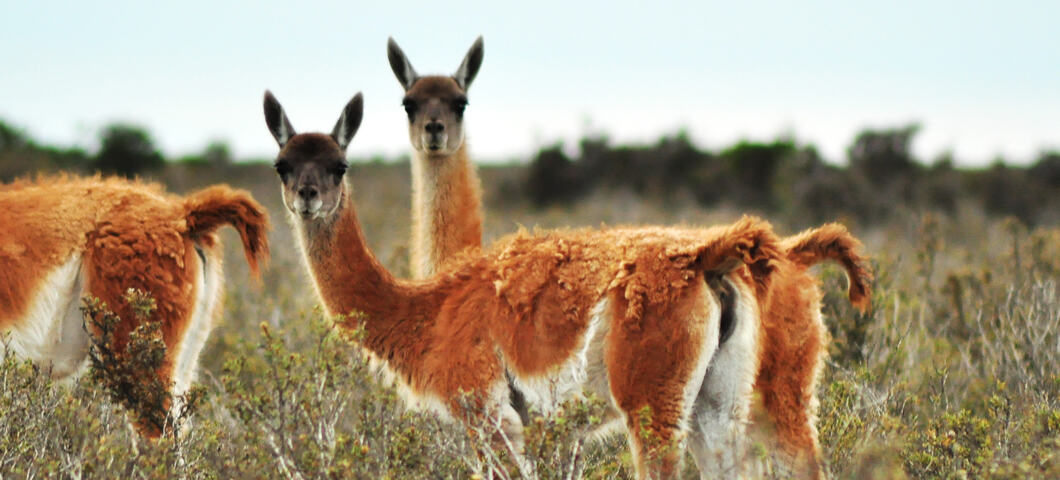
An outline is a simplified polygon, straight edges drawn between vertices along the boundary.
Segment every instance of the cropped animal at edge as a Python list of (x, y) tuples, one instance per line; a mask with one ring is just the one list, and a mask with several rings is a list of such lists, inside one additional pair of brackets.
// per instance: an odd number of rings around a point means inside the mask
[[(239, 233), (247, 261), (254, 272), (268, 257), (268, 214), (247, 192), (217, 185), (183, 197), (167, 193), (158, 185), (125, 179), (60, 175), (14, 182), (0, 187), (0, 333), (7, 335), (3, 348), (45, 367), (54, 379), (73, 378), (84, 369), (91, 341), (80, 309), (83, 296), (101, 299), (121, 319), (114, 332), (113, 350), (121, 352), (139, 321), (122, 297), (129, 288), (149, 293), (157, 306), (148, 321), (159, 322), (166, 351), (161, 368), (156, 373), (163, 385), (170, 385), (171, 398), (179, 398), (194, 380), (198, 359), (223, 299), (222, 252), (216, 229), (227, 224)], [(160, 436), (165, 425), (150, 424), (140, 417), (135, 426), (146, 437)]]

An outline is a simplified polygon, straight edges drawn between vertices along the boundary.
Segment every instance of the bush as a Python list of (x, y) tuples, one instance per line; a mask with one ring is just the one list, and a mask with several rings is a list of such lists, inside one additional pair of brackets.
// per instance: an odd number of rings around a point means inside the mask
[(137, 326), (128, 334), (127, 340), (117, 337), (121, 319), (108, 309), (106, 304), (94, 298), (85, 298), (82, 310), (91, 339), (89, 380), (107, 391), (112, 401), (130, 410), (137, 419), (136, 424), (140, 431), (153, 435), (177, 434), (202, 401), (203, 390), (194, 389), (178, 398), (179, 407), (173, 409), (172, 382), (163, 381), (156, 373), (163, 367), (167, 348), (163, 341), (160, 322), (149, 320), (156, 307), (153, 297), (143, 291), (131, 289), (123, 297), (135, 313)]
[(164, 164), (164, 160), (147, 131), (139, 127), (122, 124), (116, 124), (106, 127), (101, 133), (101, 147), (93, 163), (94, 168), (104, 173), (111, 173), (131, 177), (161, 168)]

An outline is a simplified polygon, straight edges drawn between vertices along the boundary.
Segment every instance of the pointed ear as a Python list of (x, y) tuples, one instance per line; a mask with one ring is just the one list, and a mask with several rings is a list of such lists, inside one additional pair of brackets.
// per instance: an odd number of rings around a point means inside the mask
[(387, 50), (388, 58), (391, 67), (398, 80), (406, 91), (417, 81), (418, 75), (415, 71), (403, 52), (391, 36), (388, 40), (388, 46)]
[(281, 149), (296, 133), (294, 129), (276, 98), (272, 95), (270, 91), (266, 90), (264, 97), (264, 112), (267, 125), (270, 131)]
[(479, 36), (472, 45), (453, 77), (461, 88), (467, 91), (478, 72), (484, 57), (484, 52), (483, 37)]
[(345, 107), (330, 136), (338, 143), (340, 148), (344, 151), (349, 143), (352, 139), (360, 126), (363, 116), (363, 96), (359, 91), (348, 103)]

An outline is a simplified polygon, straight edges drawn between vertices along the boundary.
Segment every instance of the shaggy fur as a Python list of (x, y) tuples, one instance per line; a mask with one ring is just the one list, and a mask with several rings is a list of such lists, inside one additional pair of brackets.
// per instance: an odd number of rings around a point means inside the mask
[[(864, 311), (869, 305), (868, 283), (871, 277), (857, 251), (859, 244), (841, 225), (831, 224), (784, 240), (788, 260), (779, 267), (776, 296), (770, 295), (759, 299), (762, 316), (761, 349), (755, 363), (759, 366), (755, 388), (762, 396), (768, 420), (775, 428), (775, 456), (784, 468), (807, 479), (821, 476), (821, 461), (814, 420), (816, 406), (815, 387), (826, 340), (825, 328), (820, 318), (820, 296), (815, 278), (805, 268), (826, 260), (835, 260), (844, 266), (850, 280), (849, 297), (855, 306)], [(481, 190), (475, 170), (467, 158), (464, 144), (453, 154), (432, 154), (422, 148), (421, 131), (426, 124), (426, 110), (421, 109), (414, 115), (410, 113), (410, 136), (415, 152), (413, 163), (413, 218), (410, 260), (413, 277), (423, 278), (443, 267), (461, 250), (480, 248), (482, 231)], [(392, 39), (388, 51), (392, 68), (406, 90), (406, 100), (415, 105), (425, 105), (431, 102), (444, 109), (455, 100), (466, 96), (466, 92), (453, 77), (439, 76), (419, 77)], [(462, 117), (453, 117), (447, 109), (441, 119), (462, 128)]]
[[(777, 246), (768, 224), (752, 219), (704, 231), (695, 241), (680, 242), (683, 233), (656, 229), (577, 230), (518, 234), (499, 240), (487, 253), (456, 256), (451, 269), (422, 281), (401, 281), (382, 268), (367, 247), (347, 191), (340, 212), (330, 222), (297, 220), (307, 263), (328, 312), (347, 316), (341, 323), (345, 328), (365, 330), (362, 346), (386, 363), (415, 396), (442, 406), (451, 417), (502, 414), (508, 401), (506, 372), (523, 386), (557, 380), (567, 363), (590, 344), (598, 343), (605, 364), (604, 378), (589, 378), (589, 370), (577, 372), (581, 382), (563, 390), (576, 393), (594, 384), (607, 386), (596, 394), (609, 399), (615, 413), (624, 418), (642, 475), (653, 469), (667, 475), (673, 473), (678, 454), (643, 451), (638, 412), (647, 406), (652, 414), (648, 430), (666, 444), (679, 439), (692, 409), (687, 392), (696, 392), (717, 341), (720, 307), (706, 279), (727, 274), (751, 295), (766, 293)], [(589, 333), (595, 307), (604, 304), (600, 328), (607, 333), (602, 340)], [(518, 425), (505, 431), (518, 435)]]
[[(779, 262), (774, 291), (759, 299), (762, 314), (757, 379), (754, 386), (762, 397), (769, 422), (773, 427), (774, 456), (785, 469), (804, 478), (819, 478), (823, 472), (815, 425), (816, 397), (816, 381), (825, 354), (826, 330), (820, 318), (820, 294), (816, 278), (805, 270), (809, 267), (826, 260), (836, 260), (846, 269), (850, 283), (849, 294), (851, 302), (864, 312), (870, 305), (869, 285), (871, 276), (858, 253), (861, 244), (841, 225), (829, 224), (786, 239), (782, 245), (787, 261)], [(480, 189), (472, 168), (465, 158), (456, 157), (457, 164), (433, 163), (418, 155), (413, 167), (414, 208), (412, 263), (415, 275), (422, 278), (452, 258), (460, 249), (480, 247), (481, 229)], [(531, 279), (537, 273), (531, 270), (526, 273)], [(423, 174), (424, 168), (433, 174)]]
[[(386, 364), (413, 397), (455, 418), (473, 422), (494, 418), (519, 446), (522, 420), (509, 402), (509, 380), (528, 389), (526, 400), (543, 412), (587, 389), (610, 401), (612, 417), (625, 421), (640, 476), (674, 476), (681, 450), (668, 447), (684, 437), (709, 364), (718, 345), (722, 305), (707, 282), (727, 281), (738, 298), (737, 322), (751, 326), (758, 325), (755, 298), (767, 295), (774, 262), (780, 257), (778, 241), (767, 223), (748, 217), (733, 225), (708, 229), (628, 228), (518, 233), (498, 241), (487, 252), (465, 251), (452, 259), (451, 268), (420, 281), (399, 280), (384, 269), (366, 245), (344, 174), (344, 148), (357, 129), (344, 124), (335, 130), (348, 136), (297, 134), (284, 143), (288, 120), (273, 95), (265, 94), (266, 121), (282, 149), (276, 161), (286, 204), (316, 288), (329, 313), (343, 316), (338, 321), (344, 328), (363, 329), (362, 347)], [(360, 94), (351, 99), (340, 122), (360, 123)], [(647, 424), (641, 422), (644, 411), (650, 412)], [(660, 443), (642, 443), (650, 435)], [(735, 358), (752, 359), (756, 356), (745, 354)]]
[(785, 238), (782, 245), (789, 259), (802, 266), (811, 266), (824, 261), (832, 260), (841, 264), (847, 273), (848, 279), (851, 283), (848, 291), (851, 303), (864, 313), (870, 306), (871, 297), (869, 284), (872, 280), (872, 276), (863, 257), (858, 253), (862, 247), (860, 242), (848, 232), (845, 226), (835, 223), (830, 223), (815, 229), (810, 229), (791, 237)]
[[(519, 436), (522, 416), (512, 405), (525, 401), (543, 412), (586, 389), (610, 400), (612, 417), (625, 421), (640, 476), (673, 474), (681, 451), (672, 449), (654, 450), (641, 443), (645, 428), (665, 445), (691, 434), (691, 446), (703, 475), (738, 475), (753, 386), (759, 390), (776, 423), (785, 429), (777, 443), (793, 472), (807, 477), (821, 473), (813, 421), (814, 387), (824, 339), (816, 280), (805, 271), (815, 263), (832, 258), (846, 265), (851, 276), (851, 299), (861, 305), (867, 297), (867, 273), (856, 251), (857, 243), (841, 226), (829, 225), (780, 242), (764, 221), (746, 218), (731, 226), (707, 228), (655, 227), (522, 232), (500, 239), (486, 251), (466, 250), (453, 257), (445, 270), (419, 282), (396, 279), (381, 266), (366, 246), (341, 167), (349, 139), (311, 133), (297, 135), (282, 147), (277, 160), (286, 203), (317, 291), (330, 313), (343, 315), (342, 326), (365, 329), (363, 347), (389, 366), (416, 399), (463, 420), (496, 414), (509, 435)], [(269, 126), (290, 124), (274, 96), (265, 98)], [(309, 182), (320, 201), (309, 208), (295, 198)], [(359, 122), (360, 113), (350, 113), (361, 97), (357, 94), (347, 107), (347, 115)], [(638, 420), (646, 406), (652, 419), (645, 427)], [(329, 171), (334, 183), (309, 181)], [(519, 402), (508, 394), (513, 385), (524, 391)], [(730, 338), (719, 346), (724, 321)], [(341, 127), (351, 138), (356, 129)], [(278, 143), (284, 131), (274, 128)]]
[[(17, 182), (0, 188), (0, 273), (0, 331), (9, 332), (20, 342), (27, 331), (36, 330), (44, 344), (22, 349), (34, 360), (50, 366), (54, 355), (74, 355), (77, 367), (84, 363), (88, 338), (73, 338), (84, 331), (71, 332), (70, 324), (62, 324), (54, 315), (34, 315), (45, 305), (58, 302), (76, 306), (84, 294), (99, 298), (123, 320), (117, 328), (115, 347), (121, 351), (136, 325), (135, 315), (121, 298), (131, 287), (151, 293), (158, 307), (152, 319), (161, 322), (163, 339), (167, 347), (165, 363), (158, 373), (162, 380), (186, 388), (193, 374), (197, 353), (206, 337), (204, 331), (189, 332), (190, 322), (208, 332), (210, 319), (219, 312), (221, 251), (214, 230), (225, 224), (233, 226), (240, 234), (246, 257), (254, 273), (268, 256), (266, 211), (245, 192), (222, 186), (211, 187), (183, 198), (165, 193), (159, 186), (113, 178), (78, 178), (62, 176)], [(57, 272), (72, 278), (61, 285), (78, 285), (60, 292), (53, 291)], [(75, 374), (78, 368), (52, 372), (59, 377)], [(71, 343), (60, 345), (46, 344), (72, 338)], [(48, 332), (54, 325), (67, 331)], [(213, 292), (202, 292), (203, 287), (217, 289)], [(150, 436), (160, 432), (142, 432)]]
[(785, 261), (778, 261), (769, 295), (760, 299), (762, 342), (754, 388), (761, 397), (768, 420), (774, 431), (772, 454), (789, 475), (799, 478), (819, 478), (824, 474), (816, 427), (816, 384), (826, 351), (827, 331), (820, 314), (822, 294), (819, 289), (819, 281), (807, 271), (812, 266), (826, 260), (838, 261), (846, 270), (849, 282), (849, 297), (852, 303), (864, 312), (869, 306), (871, 276), (859, 252), (861, 245), (841, 224), (828, 224), (781, 240)]
[[(832, 260), (844, 266), (850, 282), (849, 295), (851, 303), (864, 312), (869, 307), (871, 275), (859, 253), (860, 244), (842, 225), (829, 224), (786, 239), (780, 245), (786, 256), (777, 262), (772, 289), (758, 299), (761, 314), (756, 379), (753, 387), (761, 396), (774, 439), (774, 458), (789, 472), (802, 478), (819, 478), (822, 474), (822, 464), (815, 425), (816, 403), (816, 383), (825, 353), (827, 334), (820, 315), (820, 293), (817, 279), (806, 269), (820, 262)], [(459, 240), (465, 241), (463, 247), (478, 247), (479, 228), (461, 231), (467, 223), (445, 222), (449, 218), (478, 219), (478, 204), (461, 216), (444, 210), (453, 208), (457, 202), (450, 202), (443, 208), (435, 208), (432, 215), (415, 209), (414, 245), (425, 245), (427, 239), (435, 239), (434, 247), (441, 245), (440, 239), (445, 239), (447, 248), (435, 248), (433, 258), (447, 261), (461, 248)], [(521, 278), (530, 286), (544, 273), (528, 267)], [(433, 234), (425, 237), (416, 229), (429, 222)], [(435, 191), (444, 191), (444, 185), (437, 185)]]

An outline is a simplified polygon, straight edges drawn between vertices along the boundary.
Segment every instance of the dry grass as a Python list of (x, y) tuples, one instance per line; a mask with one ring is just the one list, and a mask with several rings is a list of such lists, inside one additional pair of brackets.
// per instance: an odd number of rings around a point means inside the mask
[[(1014, 222), (988, 218), (975, 211), (959, 209), (955, 216), (914, 215), (882, 225), (849, 225), (865, 242), (878, 270), (873, 310), (868, 316), (859, 316), (844, 299), (845, 281), (839, 268), (823, 267), (826, 321), (833, 336), (830, 361), (820, 384), (820, 436), (831, 471), (839, 478), (1059, 478), (1060, 466), (1060, 228), (1028, 229)], [(124, 410), (86, 376), (74, 385), (55, 385), (33, 367), (6, 357), (0, 367), (0, 478), (70, 477), (83, 478), (466, 478), (496, 465), (508, 466), (504, 474), (518, 476), (518, 469), (502, 457), (488, 459), (475, 436), (424, 413), (404, 411), (393, 388), (383, 384), (347, 340), (326, 326), (285, 222), (275, 179), (266, 167), (231, 167), (226, 173), (175, 165), (163, 179), (178, 193), (221, 180), (249, 190), (275, 215), (277, 227), (270, 235), (274, 256), (261, 284), (251, 282), (234, 234), (225, 233), (227, 294), (224, 318), (215, 329), (201, 359), (200, 383), (205, 396), (185, 433), (153, 442), (138, 441), (128, 427)], [(597, 193), (574, 206), (537, 211), (503, 196), (506, 171), (484, 171), (488, 209), (486, 241), (521, 226), (597, 225), (601, 223), (709, 223), (732, 220), (741, 213), (731, 209), (703, 210), (690, 201), (653, 202), (623, 194)], [(629, 454), (619, 436), (579, 446), (571, 433), (594, 421), (594, 404), (571, 405), (564, 417), (544, 419), (528, 428), (528, 443), (536, 452), (527, 471), (537, 478), (555, 478), (577, 466), (587, 478), (630, 478)], [(396, 274), (407, 275), (408, 169), (364, 164), (351, 170), (361, 219), (373, 250)], [(792, 233), (810, 225), (797, 218), (770, 218), (781, 232)], [(696, 478), (689, 460), (686, 477)]]

